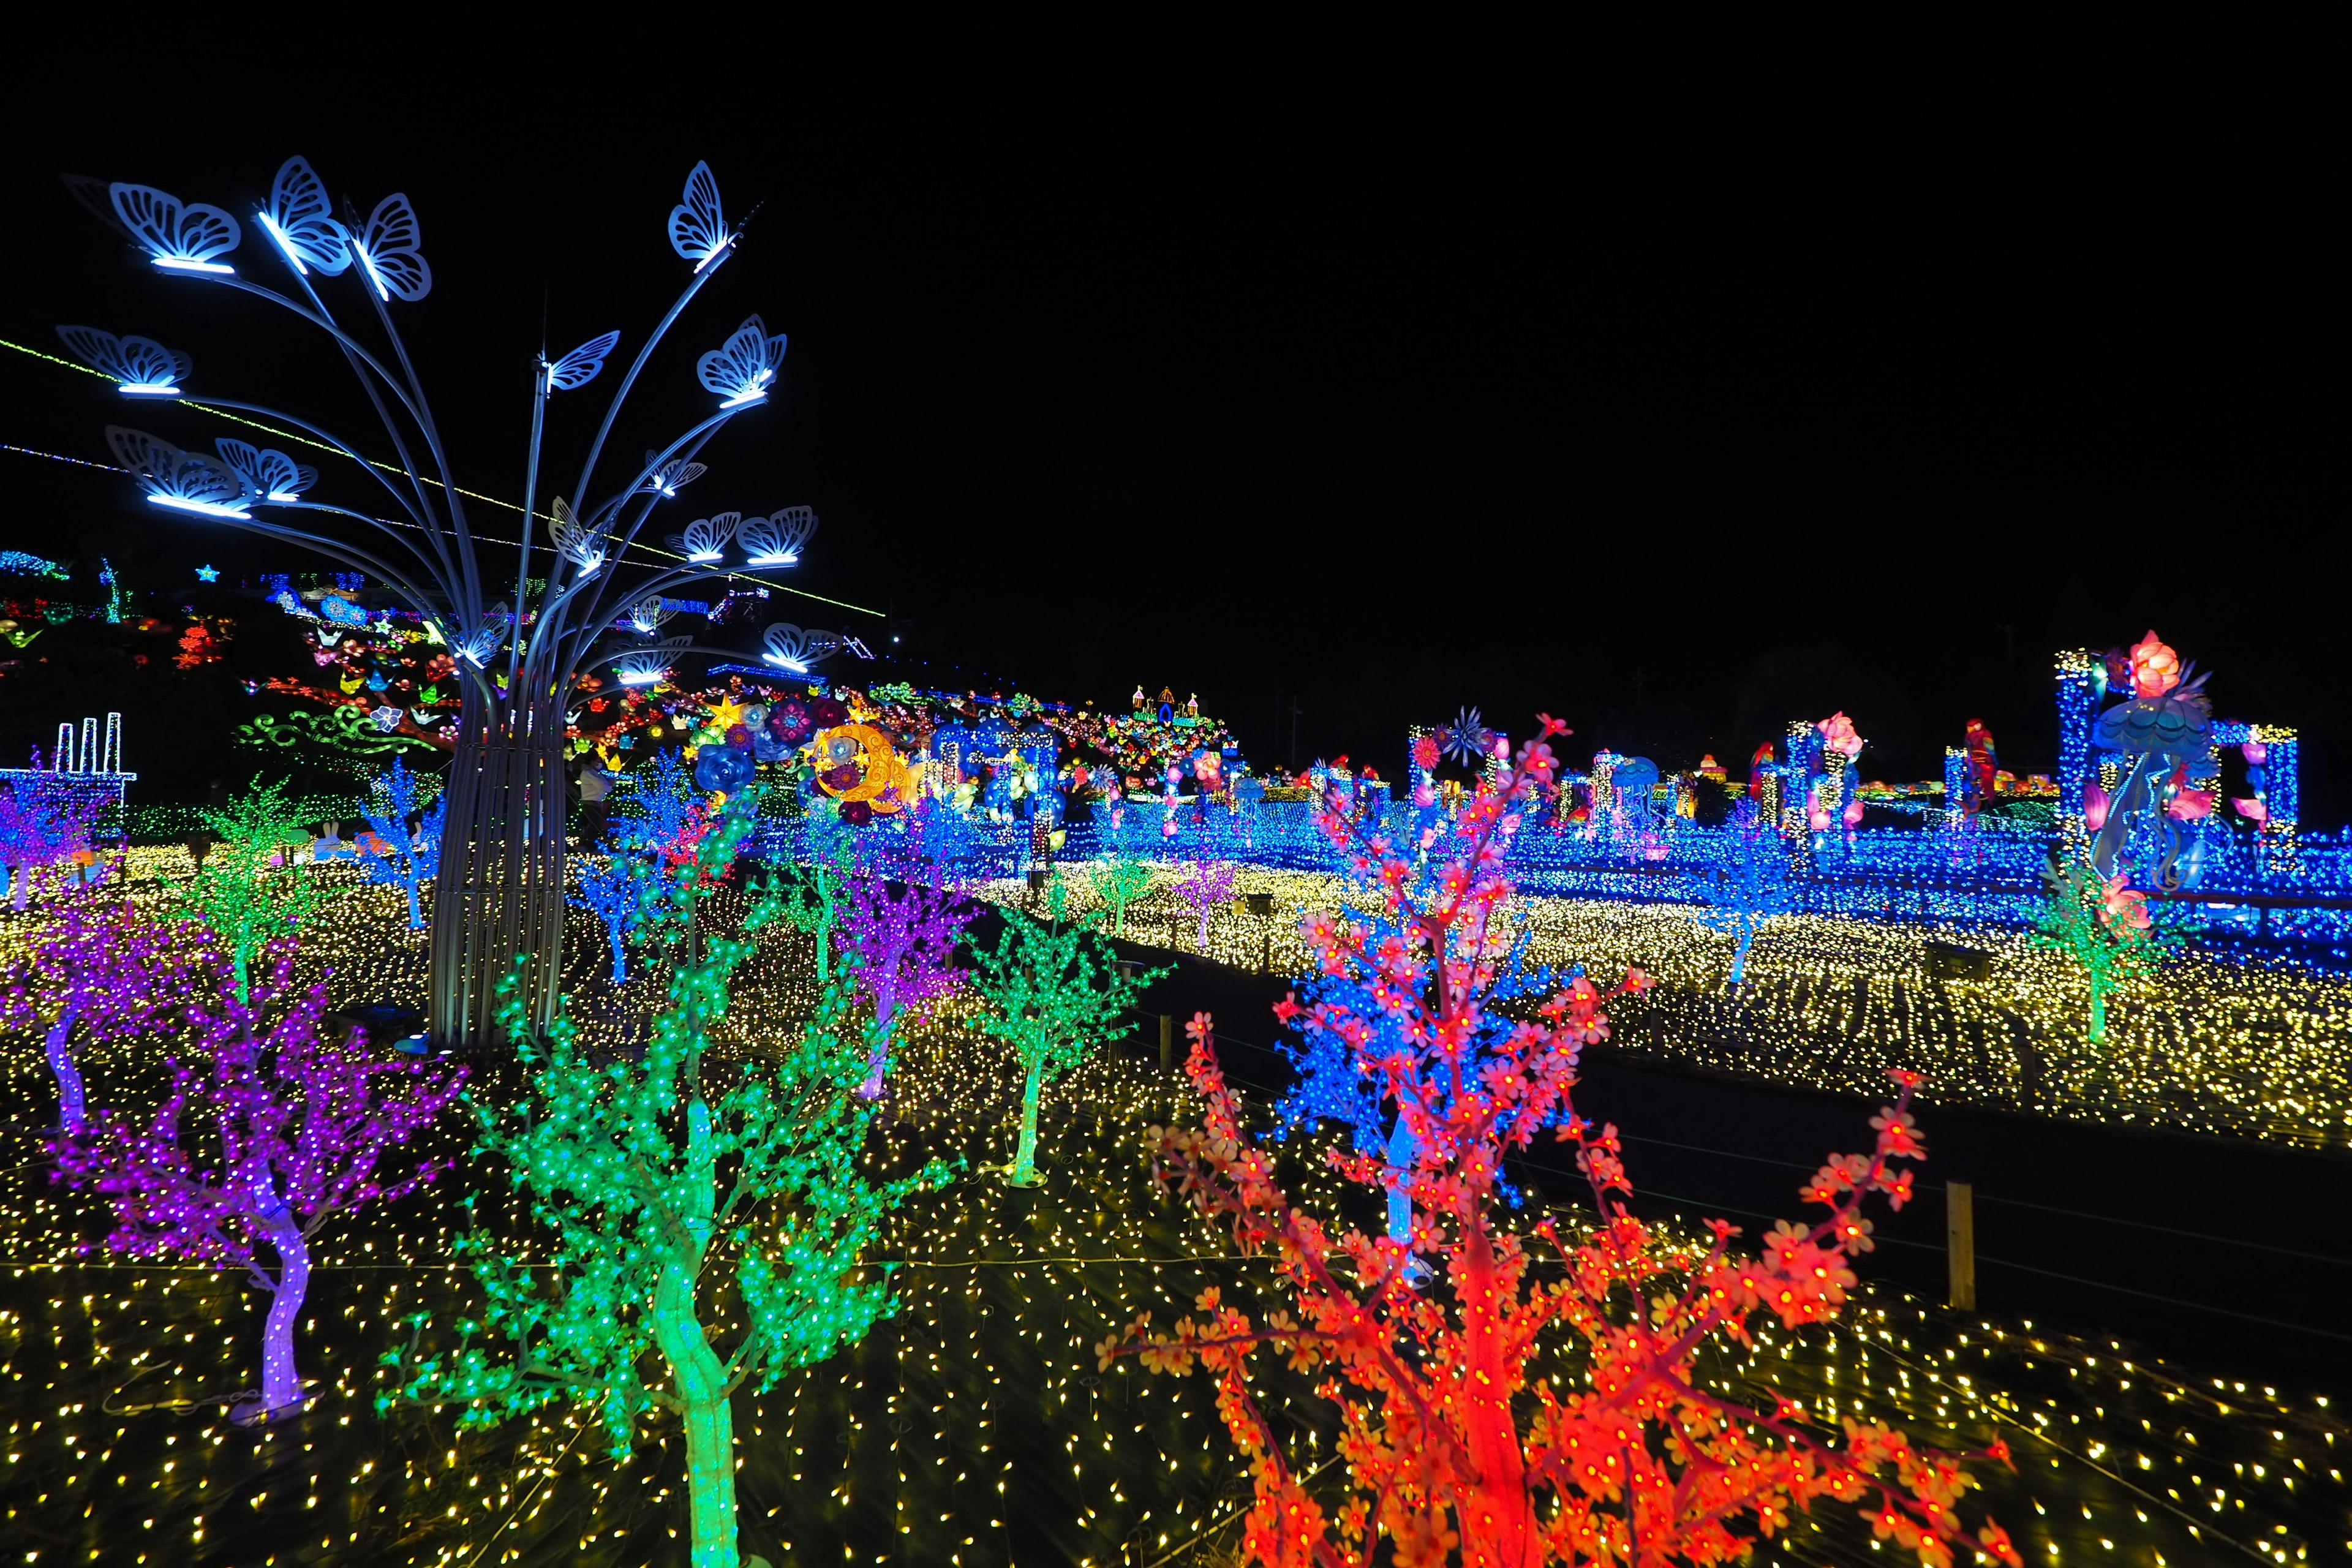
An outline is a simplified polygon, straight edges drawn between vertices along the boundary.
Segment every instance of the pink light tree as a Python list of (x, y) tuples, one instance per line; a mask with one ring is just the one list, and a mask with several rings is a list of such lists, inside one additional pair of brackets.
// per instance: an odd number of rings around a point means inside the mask
[(98, 812), (95, 801), (44, 801), (15, 789), (0, 790), (0, 866), (5, 866), (13, 882), (11, 907), (20, 913), (26, 909), (34, 873), (89, 850), (89, 834)]
[(115, 1042), (172, 1039), (183, 1027), (181, 1006), (195, 972), (194, 950), (167, 924), (142, 917), (126, 901), (86, 896), (61, 901), (51, 920), (33, 937), (25, 968), (11, 978), (3, 1016), (9, 1026), (32, 1027), (48, 1020), (44, 1056), (58, 1085), (61, 1129), (71, 1135), (85, 1131), (85, 1089), (71, 1045), (78, 1024), (94, 1037)]
[[(190, 942), (185, 926), (173, 934), (189, 955), (183, 1049), (167, 1058), (171, 1089), (146, 1115), (99, 1109), (80, 1131), (65, 1131), (44, 1140), (57, 1164), (53, 1180), (107, 1197), (116, 1222), (106, 1247), (133, 1258), (176, 1257), (221, 1268), (241, 1268), (271, 1299), (264, 1331), (262, 1386), (231, 1411), (238, 1423), (254, 1424), (297, 1413), (306, 1403), (293, 1341), (310, 1272), (310, 1242), (335, 1219), (371, 1203), (394, 1200), (425, 1183), (451, 1162), (398, 1162), (390, 1158), (457, 1096), (464, 1069), (441, 1064), (378, 1060), (362, 1040), (322, 1037), (323, 984), (291, 992), (292, 942), (270, 942), (242, 1003), (235, 966), (208, 934)], [(135, 962), (110, 963), (101, 947), (89, 981), (100, 990), (129, 993), (143, 982)]]
[(882, 878), (861, 876), (849, 879), (843, 926), (837, 940), (854, 972), (855, 985), (872, 1004), (875, 1016), (868, 1042), (868, 1074), (856, 1093), (868, 1100), (880, 1097), (896, 1028), (902, 1018), (952, 993), (961, 983), (954, 960), (956, 947), (972, 919), (972, 911), (952, 894), (911, 883), (896, 895)]

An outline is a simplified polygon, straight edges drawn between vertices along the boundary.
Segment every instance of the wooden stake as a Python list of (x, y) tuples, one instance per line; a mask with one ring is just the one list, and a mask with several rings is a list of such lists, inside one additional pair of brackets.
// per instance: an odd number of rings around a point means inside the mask
[(1971, 1184), (1951, 1181), (1946, 1183), (1947, 1205), (1947, 1243), (1949, 1283), (1948, 1305), (1956, 1310), (1975, 1310), (1977, 1302), (1972, 1191)]
[(1172, 1065), (1173, 1025), (1172, 1015), (1159, 1015), (1159, 1034), (1160, 1065), (1163, 1071), (1169, 1070)]

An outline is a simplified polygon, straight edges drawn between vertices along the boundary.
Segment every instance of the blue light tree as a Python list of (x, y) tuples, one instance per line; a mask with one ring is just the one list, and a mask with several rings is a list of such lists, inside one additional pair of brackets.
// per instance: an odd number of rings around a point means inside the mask
[(372, 808), (362, 812), (373, 832), (383, 847), (363, 857), (361, 862), (371, 883), (398, 885), (405, 889), (411, 930), (424, 927), (419, 889), (435, 877), (446, 813), (446, 799), (436, 799), (429, 807), (419, 810), (419, 780), (396, 755), (389, 771), (372, 782)]
[(596, 914), (604, 930), (612, 962), (612, 981), (616, 986), (627, 984), (626, 940), (634, 930), (647, 887), (644, 863), (609, 846), (604, 865), (585, 867), (579, 875), (579, 892), (571, 900), (573, 905)]
[[(340, 219), (323, 180), (299, 156), (283, 164), (250, 223), (251, 251), (285, 273), (279, 288), (255, 281), (229, 259), (248, 239), (248, 225), (225, 209), (134, 184), (76, 186), (88, 206), (170, 279), (233, 289), (263, 300), (321, 337), (357, 378), (393, 462), (362, 458), (362, 443), (312, 418), (267, 405), (206, 395), (203, 405), (329, 457), (352, 493), (345, 504), (309, 499), (321, 474), (282, 451), (227, 438), (199, 453), (137, 429), (109, 427), (111, 449), (152, 505), (308, 548), (383, 584), (454, 657), (461, 704), (434, 893), (430, 1026), (444, 1044), (501, 1039), (495, 994), (519, 957), (526, 960), (521, 994), (532, 1024), (544, 1028), (555, 1013), (565, 905), (566, 706), (583, 675), (619, 662), (623, 684), (654, 684), (681, 656), (744, 654), (653, 634), (623, 610), (730, 570), (722, 548), (743, 521), (738, 513), (698, 521), (686, 531), (699, 542), (672, 554), (640, 538), (655, 508), (702, 468), (697, 458), (728, 422), (768, 401), (787, 344), (754, 314), (695, 363), (715, 407), (615, 483), (597, 484), (598, 467), (631, 390), (684, 310), (736, 252), (742, 230), (728, 223), (709, 165), (697, 164), (667, 223), (670, 245), (691, 269), (682, 292), (637, 349), (585, 447), (569, 495), (541, 500), (541, 470), (550, 399), (592, 383), (622, 343), (618, 331), (602, 332), (559, 357), (542, 353), (513, 392), (530, 405), (519, 542), (480, 535), (422, 384), (393, 316), (395, 308), (423, 300), (434, 285), (415, 209), (402, 193)], [(148, 339), (66, 326), (64, 342), (131, 399), (162, 410), (179, 401), (195, 370), (189, 355)], [(790, 507), (742, 532), (762, 567), (790, 567), (815, 520)], [(358, 317), (348, 323), (326, 301), (327, 282), (349, 289)], [(823, 646), (791, 629), (803, 666)], [(615, 631), (624, 645), (599, 651)]]
[(1788, 849), (1780, 835), (1760, 824), (1751, 802), (1744, 801), (1727, 835), (1727, 850), (1721, 863), (1705, 873), (1702, 889), (1708, 906), (1694, 916), (1698, 924), (1733, 937), (1736, 944), (1727, 983), (1735, 986), (1743, 983), (1745, 963), (1757, 931), (1769, 921), (1802, 910), (1801, 892), (1791, 878)]

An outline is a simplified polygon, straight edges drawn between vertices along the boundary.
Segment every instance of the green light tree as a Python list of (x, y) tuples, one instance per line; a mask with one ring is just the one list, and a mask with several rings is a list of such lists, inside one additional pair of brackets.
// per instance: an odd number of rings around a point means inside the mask
[(2036, 945), (2065, 954), (2081, 969), (2090, 988), (2086, 1038), (2093, 1046), (2105, 1043), (2107, 998), (2118, 986), (2152, 974), (2157, 958), (2179, 941), (2173, 934), (2157, 929), (2147, 910), (2145, 895), (2129, 888), (2125, 876), (2102, 877), (2085, 857), (2061, 865), (2054, 860), (2044, 872), (2048, 896), (2036, 915)]
[(1122, 1037), (1128, 1026), (1122, 1016), (1150, 983), (1171, 970), (1124, 974), (1110, 943), (1085, 921), (1065, 921), (1063, 888), (1057, 879), (1049, 896), (1054, 922), (1049, 926), (1010, 910), (993, 949), (974, 948), (973, 988), (986, 1005), (978, 1027), (1010, 1047), (1024, 1069), (1024, 1079), (1017, 1152), (1005, 1175), (1008, 1185), (1033, 1186), (1040, 1182), (1034, 1167), (1037, 1110), (1043, 1087), (1079, 1064), (1094, 1048)]
[[(914, 1190), (945, 1182), (951, 1170), (937, 1161), (911, 1177), (877, 1185), (856, 1168), (875, 1108), (853, 1092), (866, 1074), (863, 1037), (851, 1025), (848, 975), (825, 989), (816, 1013), (783, 1059), (725, 1074), (705, 1068), (709, 1027), (726, 1012), (730, 979), (784, 904), (772, 891), (756, 901), (739, 936), (706, 937), (696, 957), (677, 966), (642, 1060), (592, 1060), (562, 1012), (543, 1039), (530, 1037), (522, 991), (511, 990), (504, 1016), (530, 1081), (523, 1107), (510, 1111), (477, 1100), (481, 1152), (504, 1158), (550, 1241), (517, 1257), (501, 1239), (475, 1232), (459, 1242), (488, 1299), (483, 1322), (460, 1321), (461, 1348), (443, 1358), (403, 1354), (401, 1399), (466, 1405), (460, 1426), (484, 1427), (564, 1398), (602, 1410), (616, 1457), (630, 1450), (640, 1420), (655, 1409), (677, 1415), (687, 1442), (692, 1568), (739, 1568), (730, 1397), (746, 1383), (761, 1389), (859, 1339), (894, 1307), (886, 1269), (860, 1262), (885, 1215)], [(689, 909), (728, 868), (754, 816), (748, 795), (732, 801), (673, 872), (676, 897)], [(725, 1277), (740, 1303), (741, 1329), (720, 1331), (702, 1309)], [(500, 1352), (473, 1342), (482, 1333), (509, 1342)]]
[(814, 938), (819, 985), (832, 984), (836, 931), (840, 923), (846, 883), (856, 868), (856, 847), (851, 831), (839, 818), (837, 807), (830, 800), (813, 801), (802, 819), (808, 859), (792, 866), (783, 876), (784, 915), (795, 928)]
[(220, 838), (170, 911), (172, 918), (199, 921), (220, 938), (231, 956), (238, 1004), (248, 1004), (250, 963), (268, 941), (298, 928), (328, 902), (331, 891), (299, 864), (293, 847), (308, 842), (308, 834), (294, 817), (284, 780), (268, 785), (256, 784), (224, 808), (204, 808), (201, 820)]
[(1125, 937), (1125, 916), (1129, 906), (1150, 891), (1154, 878), (1150, 863), (1121, 847), (1113, 857), (1098, 864), (1094, 874), (1094, 890), (1113, 914), (1113, 935)]

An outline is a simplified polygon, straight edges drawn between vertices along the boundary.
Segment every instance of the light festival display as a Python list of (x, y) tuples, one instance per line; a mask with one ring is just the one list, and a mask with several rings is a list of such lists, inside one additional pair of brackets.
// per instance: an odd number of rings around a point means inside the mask
[[(1676, 1562), (2312, 1561), (2346, 1518), (2343, 1422), (2325, 1396), (2194, 1372), (2083, 1328), (1927, 1303), (1874, 1273), (1870, 1214), (1941, 1191), (1908, 1172), (1947, 1106), (2340, 1152), (2352, 1145), (2352, 839), (2303, 825), (2294, 732), (2214, 712), (2191, 664), (2159, 637), (2057, 658), (2053, 776), (2018, 778), (1971, 720), (1931, 781), (1874, 780), (1866, 711), (1792, 714), (1734, 791), (1712, 761), (1516, 746), (1475, 706), (1407, 737), (1398, 792), (1360, 761), (1267, 773), (1174, 685), (1106, 706), (917, 684), (849, 636), (772, 620), (772, 596), (817, 537), (812, 509), (714, 512), (659, 529), (726, 423), (774, 397), (785, 342), (755, 314), (694, 361), (702, 422), (596, 489), (593, 470), (656, 342), (606, 331), (535, 365), (523, 537), (499, 542), (469, 523), (392, 317), (435, 282), (405, 195), (340, 210), (299, 158), (249, 215), (119, 184), (94, 199), (164, 277), (251, 293), (321, 331), (390, 404), (417, 463), (384, 468), (304, 417), (205, 397), (193, 357), (153, 338), (75, 326), (63, 342), (147, 421), (215, 407), (268, 426), (205, 442), (110, 429), (142, 502), (187, 527), (238, 526), (332, 559), (333, 575), (265, 578), (262, 614), (297, 622), (299, 669), (252, 682), (251, 754), (342, 772), (344, 796), (264, 782), (225, 805), (126, 805), (119, 722), (67, 721), (48, 756), (0, 773), (4, 1089), (17, 1136), (0, 1336), (6, 1519), (28, 1562), (790, 1563)], [(1790, 1225), (1791, 1178), (1736, 1217), (1659, 1210), (1630, 1140), (1576, 1113), (1579, 1068), (1596, 1051), (1853, 1097), (1875, 1142), (1816, 1171)], [(108, 562), (77, 605), (57, 562), (8, 554), (41, 597), (5, 605), (16, 651), (72, 618), (166, 638), (182, 670), (217, 661), (236, 623), (208, 611), (149, 615)], [(630, 363), (565, 495), (539, 495), (551, 402), (595, 383), (616, 354)], [(688, 303), (742, 240), (702, 164), (667, 223)], [(1185, 1074), (1154, 1066), (1208, 966), (1291, 994), (1274, 1021), (1194, 1016)], [(563, 786), (590, 760), (616, 781), (610, 811), (572, 811)]]

